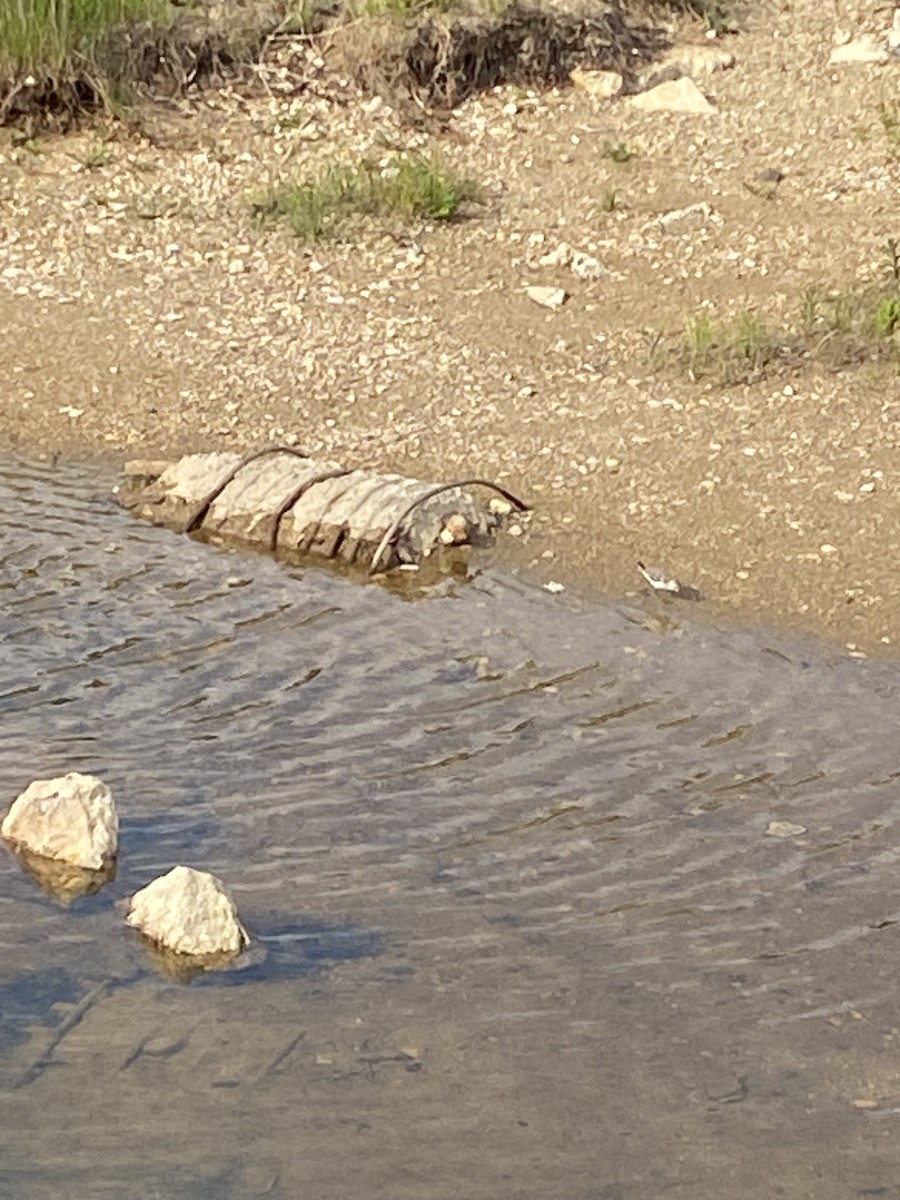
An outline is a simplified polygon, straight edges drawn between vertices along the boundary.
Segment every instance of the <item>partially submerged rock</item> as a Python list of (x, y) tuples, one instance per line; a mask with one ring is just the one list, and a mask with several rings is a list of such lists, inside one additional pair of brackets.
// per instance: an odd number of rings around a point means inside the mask
[(235, 904), (219, 879), (212, 874), (183, 866), (176, 866), (164, 876), (158, 877), (132, 897), (127, 922), (155, 944), (179, 954), (197, 956), (235, 955), (249, 943), (249, 936), (239, 920)]
[(71, 773), (62, 777), (32, 782), (12, 805), (0, 828), (3, 837), (33, 854), (95, 871), (102, 870), (114, 860), (117, 852), (118, 814), (110, 791), (106, 784), (93, 776)]
[[(293, 556), (316, 555), (381, 570), (421, 561), (443, 544), (485, 543), (502, 525), (503, 519), (469, 489), (476, 483), (493, 488), (520, 510), (529, 507), (490, 481), (472, 480), (443, 484), (344, 467), (337, 463), (316, 461), (294, 447), (274, 446), (245, 455), (218, 453), (190, 455), (170, 464), (130, 463), (125, 485), (118, 493), (119, 502), (137, 515), (167, 527), (200, 534), (213, 541), (245, 545)], [(154, 478), (148, 472), (162, 466)]]

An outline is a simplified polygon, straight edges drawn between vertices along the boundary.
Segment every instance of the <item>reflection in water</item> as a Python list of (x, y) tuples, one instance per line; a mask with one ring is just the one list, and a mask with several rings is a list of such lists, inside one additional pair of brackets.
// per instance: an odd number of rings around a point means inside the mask
[(36, 855), (23, 848), (19, 848), (13, 853), (23, 871), (34, 880), (45, 893), (64, 905), (70, 905), (79, 898), (93, 894), (116, 878), (116, 864), (114, 860), (101, 869), (90, 869)]
[[(13, 1116), (0, 1125), (5, 1188), (13, 1200), (71, 1196), (449, 1198), (684, 1198), (866, 1195), (896, 1183), (898, 926), (895, 732), (900, 714), (896, 669), (748, 634), (724, 636), (679, 625), (691, 612), (581, 607), (487, 571), (468, 584), (447, 577), (419, 604), (333, 574), (220, 551), (136, 523), (96, 496), (98, 475), (8, 465), (0, 477), (3, 652), (0, 661), (0, 779), (10, 800), (32, 779), (82, 769), (110, 783), (122, 816), (118, 878), (61, 910), (5, 854), (0, 860), (0, 1097)], [(258, 959), (183, 986), (156, 972), (115, 905), (178, 861), (213, 871), (227, 883), (258, 946)], [(768, 835), (774, 822), (806, 830), (791, 838)]]

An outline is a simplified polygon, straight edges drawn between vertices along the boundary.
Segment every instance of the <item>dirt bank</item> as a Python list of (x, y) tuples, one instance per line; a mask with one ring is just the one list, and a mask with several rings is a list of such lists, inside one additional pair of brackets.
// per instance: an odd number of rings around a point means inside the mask
[[(843, 363), (817, 353), (732, 383), (714, 369), (697, 380), (671, 361), (686, 322), (705, 304), (724, 317), (760, 313), (776, 330), (791, 327), (814, 289), (868, 287), (888, 272), (887, 241), (896, 236), (900, 159), (882, 114), (900, 101), (900, 64), (828, 66), (835, 30), (833, 13), (806, 0), (776, 12), (761, 8), (745, 32), (727, 41), (737, 65), (698, 81), (717, 109), (709, 116), (638, 112), (625, 99), (599, 100), (565, 87), (541, 94), (505, 87), (468, 100), (452, 113), (426, 114), (417, 129), (381, 101), (363, 98), (321, 64), (320, 79), (296, 93), (285, 56), (318, 54), (305, 41), (279, 50), (256, 97), (225, 89), (151, 109), (140, 133), (111, 129), (23, 143), (6, 132), (0, 154), (4, 210), (0, 233), (0, 439), (12, 451), (112, 456), (251, 445), (284, 435), (346, 461), (443, 477), (464, 471), (493, 476), (535, 500), (539, 511), (527, 552), (541, 578), (615, 596), (637, 587), (634, 560), (657, 561), (703, 590), (713, 616), (823, 633), (855, 651), (893, 653), (900, 612), (896, 451), (900, 393), (896, 364), (862, 350)], [(305, 175), (319, 163), (408, 149), (433, 151), (483, 184), (486, 202), (454, 225), (365, 229), (351, 240), (305, 248), (284, 231), (252, 224), (251, 201), (271, 182)], [(882, 30), (886, 17), (872, 3), (846, 18), (847, 33)], [(525, 293), (531, 285), (562, 286), (570, 296), (559, 310), (544, 309)], [(599, 265), (579, 276), (568, 251), (582, 252)], [(708, 205), (666, 225), (659, 216), (702, 202)], [(702, 27), (685, 23), (677, 37), (704, 43)]]

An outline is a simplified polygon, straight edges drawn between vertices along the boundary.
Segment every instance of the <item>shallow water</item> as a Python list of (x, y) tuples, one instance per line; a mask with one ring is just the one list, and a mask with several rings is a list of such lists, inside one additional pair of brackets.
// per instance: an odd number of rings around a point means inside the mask
[[(689, 627), (690, 606), (583, 607), (488, 568), (467, 584), (449, 579), (418, 603), (321, 569), (289, 570), (261, 556), (224, 552), (134, 522), (103, 498), (112, 480), (101, 471), (6, 464), (0, 467), (0, 599), (0, 789), (11, 800), (31, 779), (77, 769), (102, 775), (114, 790), (122, 820), (119, 874), (108, 888), (65, 905), (44, 893), (7, 852), (0, 859), (0, 1196), (5, 1198), (339, 1198), (624, 1200), (893, 1195), (897, 1189), (900, 1064), (897, 865), (898, 675), (895, 665), (845, 659), (820, 646)], [(118, 902), (178, 861), (214, 870), (231, 886), (257, 951), (244, 968), (183, 983), (170, 979), (123, 924)], [(805, 826), (793, 839), (765, 835), (774, 820)]]

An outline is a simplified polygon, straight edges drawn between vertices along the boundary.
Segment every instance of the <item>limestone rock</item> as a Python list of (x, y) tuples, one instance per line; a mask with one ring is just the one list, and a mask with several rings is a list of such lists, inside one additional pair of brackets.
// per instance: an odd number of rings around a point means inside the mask
[(685, 77), (675, 80), (668, 80), (645, 92), (629, 97), (628, 103), (633, 107), (646, 112), (667, 112), (700, 115), (708, 115), (717, 111), (691, 78)]
[(70, 772), (61, 778), (33, 781), (12, 805), (0, 828), (3, 837), (34, 854), (93, 870), (100, 870), (114, 860), (117, 852), (118, 814), (109, 788), (96, 777)]
[(530, 286), (526, 288), (526, 295), (535, 303), (543, 307), (556, 310), (562, 307), (568, 297), (564, 289), (542, 286)]
[(618, 72), (601, 70), (588, 70), (575, 67), (570, 74), (570, 79), (575, 90), (598, 99), (608, 99), (618, 94), (622, 87), (623, 78)]
[(606, 273), (604, 266), (593, 256), (581, 251), (577, 251), (572, 254), (570, 265), (572, 273), (583, 280), (593, 280), (598, 279)]
[[(574, 250), (564, 242), (537, 260), (539, 265), (545, 267), (569, 267), (574, 275), (582, 279), (588, 280), (597, 279), (607, 272), (599, 260), (583, 251)], [(536, 297), (531, 296), (536, 302), (541, 303)]]
[(852, 64), (883, 64), (888, 62), (891, 56), (889, 47), (885, 38), (874, 35), (865, 35), (859, 38), (837, 46), (833, 50), (829, 58), (829, 65)]
[(233, 901), (218, 878), (209, 873), (182, 866), (177, 866), (163, 876), (158, 877), (132, 897), (126, 922), (157, 944), (180, 954), (203, 956), (226, 953), (237, 954), (249, 941), (249, 937), (241, 924)]
[(700, 201), (680, 209), (670, 210), (660, 215), (657, 219), (658, 224), (670, 232), (680, 232), (687, 229), (700, 227), (708, 223), (715, 217), (710, 205), (704, 201)]

